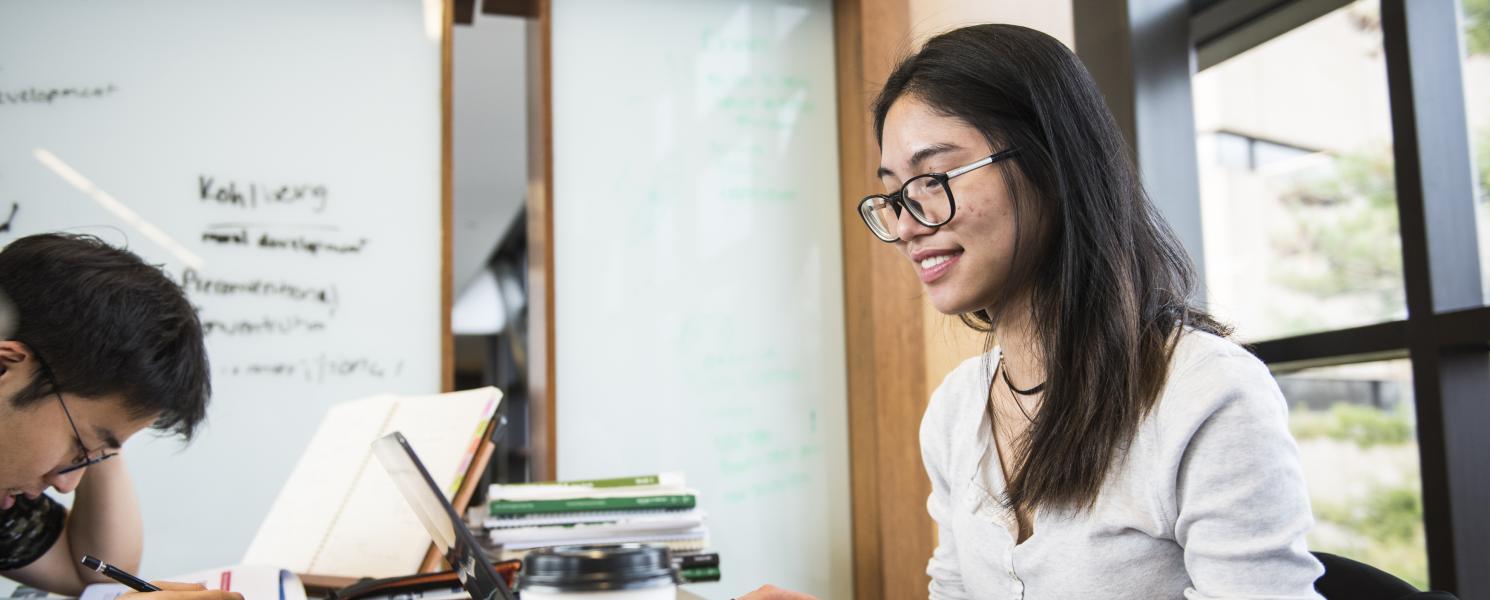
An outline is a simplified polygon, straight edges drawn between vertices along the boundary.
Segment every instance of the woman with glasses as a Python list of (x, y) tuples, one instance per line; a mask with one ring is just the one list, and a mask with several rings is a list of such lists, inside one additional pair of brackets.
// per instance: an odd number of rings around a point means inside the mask
[[(1226, 338), (1228, 329), (1192, 303), (1193, 275), (1185, 253), (1146, 195), (1123, 138), (1088, 72), (1061, 42), (1033, 30), (1009, 25), (978, 25), (939, 35), (895, 68), (873, 108), (885, 192), (864, 198), (855, 217), (907, 259), (935, 308), (989, 334), (988, 351), (953, 370), (933, 394), (920, 427), (921, 449), (932, 492), (926, 505), (938, 528), (938, 545), (928, 564), (931, 598), (1318, 598), (1312, 584), (1323, 570), (1304, 545), (1312, 520), (1295, 443), (1287, 430), (1287, 405), (1265, 366)], [(767, 587), (747, 598), (799, 598), (803, 595)]]

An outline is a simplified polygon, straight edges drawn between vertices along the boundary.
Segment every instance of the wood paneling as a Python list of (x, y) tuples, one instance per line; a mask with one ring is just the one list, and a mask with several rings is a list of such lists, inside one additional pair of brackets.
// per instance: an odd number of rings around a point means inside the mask
[(552, 480), (556, 478), (556, 450), (554, 342), (554, 294), (551, 275), (554, 271), (552, 200), (552, 110), (549, 100), (551, 84), (551, 0), (539, 0), (538, 17), (529, 22), (527, 61), (529, 173), (526, 204), (529, 285), (528, 376), (530, 443), (530, 476), (535, 480)]
[(840, 143), (845, 302), (855, 597), (865, 599), (925, 597), (928, 581), (923, 568), (935, 544), (933, 526), (924, 506), (930, 487), (920, 460), (918, 428), (929, 393), (925, 368), (925, 334), (920, 285), (896, 250), (868, 233), (854, 212), (859, 198), (881, 187), (874, 175), (878, 162), (878, 148), (867, 108), (897, 60), (906, 53), (910, 33), (908, 0), (837, 1), (835, 12)]
[(440, 176), (441, 196), (441, 273), (440, 278), (441, 312), (440, 318), (441, 390), (446, 392), (453, 391), (455, 366), (453, 337), (451, 329), (451, 313), (453, 301), (452, 276), (452, 244), (453, 230), (452, 121), (453, 117), (452, 90), (453, 31), (452, 19), (454, 6), (452, 0), (445, 0), (441, 44), (441, 147), (441, 172)]
[[(454, 391), (454, 341), (451, 326), (451, 315), (453, 302), (452, 267), (453, 174), (452, 165), (453, 150), (452, 139), (453, 108), (452, 97), (453, 30), (454, 0), (444, 0), (441, 48), (440, 88), (441, 92), (440, 143), (441, 162), (440, 173), (441, 230), (440, 304), (440, 389), (445, 392)], [(438, 565), (442, 552), (432, 543), (421, 561), (418, 573), (430, 572)], [(464, 510), (464, 504), (457, 502), (458, 510)]]

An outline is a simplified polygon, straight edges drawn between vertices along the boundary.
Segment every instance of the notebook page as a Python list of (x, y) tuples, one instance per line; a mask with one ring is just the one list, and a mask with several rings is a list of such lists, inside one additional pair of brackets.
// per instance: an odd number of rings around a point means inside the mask
[[(366, 460), (361, 465), (351, 492), (336, 519), (322, 549), (311, 565), (312, 573), (333, 575), (386, 577), (416, 573), (430, 542), (430, 537), (370, 450), (371, 439), (364, 449)], [(449, 498), (454, 494), (453, 484), (464, 472), (469, 456), (501, 398), (501, 393), (493, 387), (446, 394), (399, 398), (376, 438), (398, 430), (407, 438), (424, 464)]]
[(338, 404), (330, 408), (273, 504), (244, 557), (243, 564), (272, 565), (298, 572), (309, 572), (311, 564), (326, 539), (336, 515), (353, 487), (358, 467), (370, 453), (369, 448), (387, 422), (396, 400), (393, 395), (381, 395)]

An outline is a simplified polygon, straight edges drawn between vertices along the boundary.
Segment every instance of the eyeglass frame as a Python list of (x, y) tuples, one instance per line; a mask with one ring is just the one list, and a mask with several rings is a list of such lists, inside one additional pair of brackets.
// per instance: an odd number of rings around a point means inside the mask
[(37, 361), (41, 376), (46, 377), (52, 389), (52, 393), (56, 396), (73, 433), (75, 442), (82, 459), (56, 471), (56, 475), (63, 475), (83, 469), (117, 456), (118, 452), (110, 453), (106, 450), (100, 450), (100, 456), (92, 457), (92, 452), (84, 443), (62, 395), (60, 387), (48, 363), (32, 345), (21, 340), (15, 340), (26, 344)]
[[(895, 208), (897, 218), (902, 210), (907, 211), (918, 224), (935, 229), (949, 223), (956, 214), (956, 203), (949, 184), (950, 180), (963, 174), (1001, 161), (1017, 155), (1020, 150), (1016, 147), (1011, 147), (943, 173), (927, 173), (910, 178), (903, 184), (899, 190), (891, 194), (873, 194), (863, 197), (857, 207), (857, 212), (865, 224), (878, 239), (887, 243), (891, 243), (901, 240), (898, 234), (892, 239), (886, 239), (880, 235), (865, 213), (865, 209), (869, 202), (876, 199), (882, 199)], [(929, 222), (918, 215), (916, 210), (911, 210), (905, 199), (905, 191), (912, 183), (925, 178), (935, 179), (946, 193), (949, 210), (946, 219), (938, 223)]]

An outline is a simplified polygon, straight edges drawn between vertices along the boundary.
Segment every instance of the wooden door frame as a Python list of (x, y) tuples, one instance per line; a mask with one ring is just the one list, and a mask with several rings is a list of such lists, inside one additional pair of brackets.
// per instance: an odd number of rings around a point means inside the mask
[(931, 488), (921, 463), (918, 425), (931, 392), (926, 371), (926, 326), (921, 289), (893, 248), (870, 235), (855, 215), (859, 198), (882, 187), (875, 175), (879, 151), (869, 111), (871, 101), (912, 40), (910, 0), (837, 0), (834, 5), (838, 108), (843, 259), (855, 598), (866, 599), (925, 597), (929, 580), (923, 569), (935, 545), (935, 528), (924, 506)]

